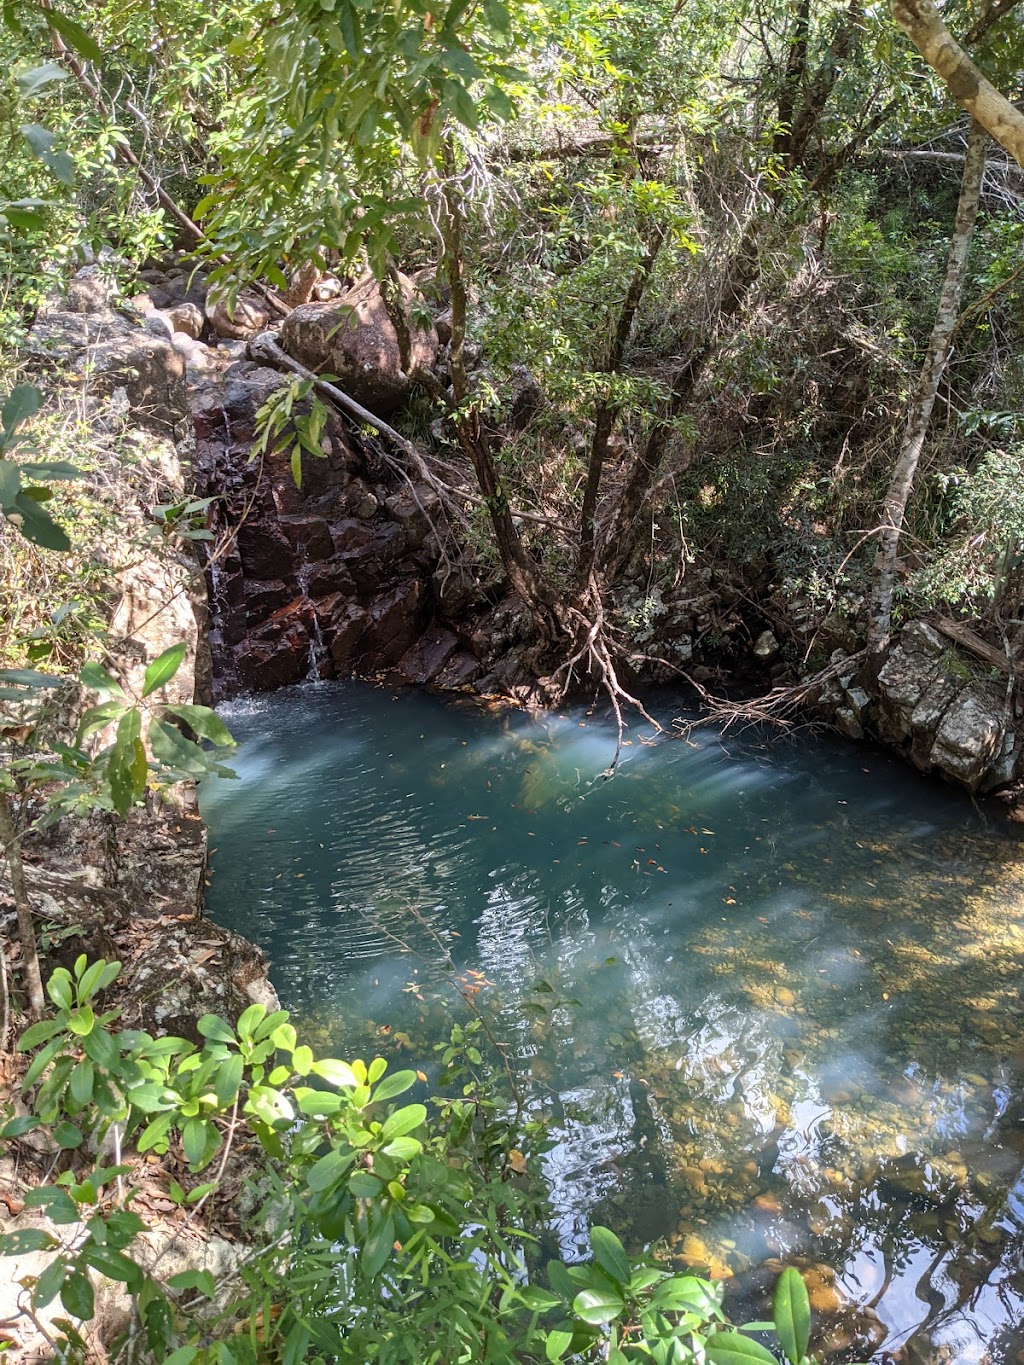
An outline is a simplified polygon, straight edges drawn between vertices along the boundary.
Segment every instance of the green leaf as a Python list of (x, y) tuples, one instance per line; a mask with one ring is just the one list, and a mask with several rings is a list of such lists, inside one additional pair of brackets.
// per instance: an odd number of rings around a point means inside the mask
[(630, 1262), (620, 1241), (614, 1233), (602, 1226), (594, 1226), (591, 1231), (591, 1242), (595, 1262), (618, 1284), (623, 1286), (628, 1283), (631, 1272)]
[(417, 1079), (414, 1071), (406, 1070), (393, 1073), (383, 1079), (373, 1092), (372, 1102), (377, 1103), (392, 1098), (404, 1092), (413, 1086)]
[(189, 1270), (169, 1276), (166, 1282), (169, 1288), (176, 1291), (195, 1290), (201, 1293), (210, 1300), (214, 1299), (216, 1295), (216, 1280), (211, 1271)]
[(37, 124), (22, 125), (20, 131), (34, 154), (62, 184), (73, 186), (75, 182), (75, 173), (74, 162), (66, 151), (53, 151), (54, 135), (41, 125)]
[(85, 687), (101, 694), (108, 693), (113, 697), (126, 699), (126, 694), (118, 682), (104, 669), (97, 663), (90, 661), (83, 665), (80, 670), (79, 677), (81, 684)]
[(409, 1136), (402, 1136), (394, 1139), (381, 1149), (384, 1154), (401, 1161), (407, 1161), (420, 1154), (423, 1149), (422, 1144), (419, 1140)]
[(78, 1148), (84, 1140), (84, 1136), (80, 1128), (70, 1122), (65, 1121), (59, 1124), (53, 1131), (53, 1139), (62, 1150), (70, 1150)]
[(561, 1306), (561, 1300), (555, 1295), (536, 1286), (529, 1286), (521, 1292), (520, 1297), (527, 1308), (537, 1312), (547, 1312)]
[(93, 1063), (87, 1058), (83, 1058), (72, 1070), (69, 1083), (69, 1087), (72, 1098), (80, 1106), (84, 1106), (92, 1100), (94, 1090), (95, 1076)]
[(349, 1177), (348, 1186), (350, 1193), (357, 1198), (375, 1198), (382, 1192), (383, 1184), (381, 1180), (366, 1171), (357, 1171)]
[(93, 1317), (95, 1306), (94, 1294), (91, 1282), (85, 1272), (75, 1269), (67, 1277), (61, 1287), (60, 1294), (61, 1302), (68, 1313), (83, 1321), (88, 1321)]
[(203, 1014), (197, 1024), (197, 1029), (201, 1036), (216, 1042), (233, 1043), (237, 1041), (233, 1029), (221, 1018), (213, 1014)]
[(311, 1337), (310, 1329), (302, 1322), (297, 1322), (291, 1328), (286, 1339), (281, 1359), (283, 1365), (301, 1365), (307, 1358), (307, 1352)]
[(8, 435), (13, 434), (19, 425), (37, 413), (42, 406), (43, 398), (41, 391), (33, 385), (24, 384), (14, 387), (4, 403), (0, 417), (4, 430)]
[(57, 1240), (50, 1234), (38, 1228), (23, 1228), (0, 1236), (0, 1255), (9, 1256), (19, 1256), (34, 1252), (42, 1251), (58, 1245)]
[(307, 1184), (313, 1192), (322, 1192), (336, 1184), (355, 1160), (353, 1153), (334, 1148), (315, 1163), (308, 1173)]
[(16, 502), (20, 489), (20, 467), (8, 459), (0, 459), (0, 510), (15, 509)]
[(802, 1277), (796, 1267), (790, 1266), (783, 1271), (775, 1286), (772, 1302), (772, 1313), (779, 1341), (790, 1365), (799, 1365), (807, 1353), (810, 1330), (810, 1304), (807, 1289)]
[(207, 1145), (215, 1131), (209, 1121), (196, 1117), (187, 1120), (182, 1129), (181, 1135), (183, 1148), (190, 1166), (196, 1167), (202, 1162), (207, 1150)]
[(67, 1274), (69, 1267), (67, 1261), (62, 1257), (57, 1257), (51, 1261), (39, 1277), (32, 1294), (33, 1305), (37, 1310), (46, 1306), (53, 1300), (59, 1291)]
[(141, 740), (141, 714), (134, 708), (125, 713), (118, 723), (115, 742), (108, 761), (107, 776), (112, 803), (119, 814), (124, 815), (141, 799), (145, 792), (148, 767), (145, 750)]
[(337, 1059), (327, 1058), (312, 1063), (311, 1072), (335, 1086), (353, 1089), (359, 1087), (359, 1082), (351, 1067), (345, 1062)]
[(84, 1250), (83, 1258), (90, 1266), (109, 1279), (127, 1284), (129, 1291), (134, 1293), (141, 1289), (143, 1280), (143, 1271), (137, 1263), (120, 1251), (105, 1246), (91, 1245)]
[(83, 26), (56, 9), (48, 9), (45, 14), (46, 20), (70, 46), (89, 61), (100, 65), (103, 60), (103, 53), (98, 44)]
[(42, 1121), (31, 1115), (22, 1115), (11, 1119), (0, 1128), (0, 1140), (12, 1140), (38, 1128)]
[(775, 1358), (765, 1347), (735, 1331), (728, 1330), (716, 1333), (708, 1338), (705, 1347), (706, 1356), (713, 1365), (777, 1365)]
[(362, 1269), (367, 1276), (372, 1279), (380, 1272), (392, 1252), (395, 1235), (394, 1217), (390, 1213), (372, 1229), (363, 1246), (361, 1260)]
[(389, 1115), (383, 1126), (381, 1137), (385, 1143), (411, 1132), (426, 1122), (427, 1112), (425, 1106), (421, 1104), (413, 1104), (402, 1108)]
[(46, 481), (69, 481), (84, 477), (84, 472), (72, 465), (61, 461), (53, 462), (40, 462), (21, 464), (22, 474)]
[(556, 1329), (548, 1333), (545, 1345), (545, 1358), (552, 1365), (562, 1360), (572, 1344), (573, 1334), (570, 1330)]
[(241, 1054), (235, 1053), (222, 1062), (217, 1071), (214, 1078), (214, 1088), (218, 1101), (222, 1107), (226, 1107), (233, 1102), (237, 1095), (240, 1087), (243, 1073), (244, 1062)]
[(611, 1286), (605, 1287), (588, 1288), (577, 1294), (573, 1302), (573, 1310), (583, 1321), (593, 1325), (604, 1325), (618, 1318), (624, 1310), (625, 1305), (622, 1297)]
[(19, 1050), (28, 1050), (46, 1041), (62, 1031), (64, 1026), (61, 1021), (52, 1019), (44, 1019), (30, 1026), (22, 1035), (19, 1041)]
[(72, 546), (67, 535), (42, 506), (34, 495), (46, 490), (22, 489), (15, 500), (13, 507), (9, 507), (6, 512), (8, 518), (27, 540), (44, 548), (59, 551), (68, 551)]
[(170, 680), (177, 672), (186, 654), (187, 646), (185, 642), (179, 642), (161, 653), (145, 670), (142, 692), (144, 698)]
[(166, 705), (165, 710), (183, 720), (196, 735), (221, 747), (235, 746), (235, 740), (223, 722), (212, 709), (204, 706), (183, 705)]

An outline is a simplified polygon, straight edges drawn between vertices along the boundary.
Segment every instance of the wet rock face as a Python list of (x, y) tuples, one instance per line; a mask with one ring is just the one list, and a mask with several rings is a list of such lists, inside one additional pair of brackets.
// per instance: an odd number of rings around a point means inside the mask
[(259, 408), (285, 380), (278, 372), (247, 361), (231, 365), (221, 382), (207, 381), (192, 393), (200, 491), (219, 495), (213, 531), (232, 534), (227, 546), (209, 566), (216, 696), (226, 697), (240, 690), (266, 690), (307, 679), (388, 673), (401, 680), (461, 687), (487, 672), (471, 644), (479, 592), (470, 580), (459, 595), (449, 592), (438, 539), (449, 533), (431, 489), (408, 483), (381, 462), (332, 414), (325, 433), (323, 460), (304, 458), (302, 488), (296, 489), (286, 455), (249, 462)]
[[(377, 415), (389, 416), (406, 400), (413, 385), (402, 369), (399, 342), (376, 280), (368, 276), (331, 302), (301, 304), (285, 319), (281, 333), (281, 346), (309, 368), (337, 374), (342, 389)], [(411, 369), (433, 366), (440, 345), (434, 326), (411, 330)], [(416, 300), (414, 285), (405, 276), (399, 276), (407, 313)]]

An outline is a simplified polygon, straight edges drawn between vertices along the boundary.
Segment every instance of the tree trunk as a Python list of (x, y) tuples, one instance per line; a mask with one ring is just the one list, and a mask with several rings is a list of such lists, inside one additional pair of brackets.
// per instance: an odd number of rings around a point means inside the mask
[[(1024, 115), (992, 85), (949, 33), (938, 10), (931, 0), (890, 0), (894, 19), (926, 61), (941, 77), (954, 97), (988, 133), (1010, 153), (1020, 165), (1024, 167)], [(1012, 7), (1007, 5), (1000, 13)]]
[(988, 134), (980, 123), (972, 120), (963, 170), (960, 195), (948, 257), (945, 277), (927, 350), (908, 414), (903, 440), (885, 500), (874, 567), (868, 633), (868, 649), (873, 656), (881, 656), (889, 641), (899, 542), (906, 510), (930, 422), (938, 388), (946, 366), (953, 332), (958, 318), (969, 249), (978, 206), (987, 153)]
[(455, 151), (450, 141), (445, 142), (443, 153), (445, 179), (441, 193), (441, 233), (444, 243), (444, 264), (451, 295), (451, 335), (449, 361), (453, 396), (457, 411), (451, 416), (457, 437), (473, 468), (491, 523), (495, 546), (512, 588), (529, 605), (543, 633), (551, 639), (562, 632), (557, 600), (524, 548), (494, 456), (493, 439), (478, 411), (472, 406), (469, 377), (465, 357), (467, 294), (463, 268), (463, 215), (460, 189), (456, 180)]
[[(615, 420), (615, 409), (606, 395), (596, 405), (594, 429), (581, 510), (577, 570), (577, 582), (580, 587), (586, 584), (593, 567), (595, 552), (595, 520), (600, 488)], [(666, 228), (659, 223), (655, 228), (649, 245), (630, 282), (615, 332), (601, 369), (606, 375), (613, 376), (620, 373), (636, 315), (666, 237)]]
[(45, 1011), (45, 999), (42, 985), (36, 937), (28, 891), (10, 796), (6, 791), (0, 790), (0, 844), (7, 858), (17, 915), (19, 938), (31, 1018), (39, 1019)]

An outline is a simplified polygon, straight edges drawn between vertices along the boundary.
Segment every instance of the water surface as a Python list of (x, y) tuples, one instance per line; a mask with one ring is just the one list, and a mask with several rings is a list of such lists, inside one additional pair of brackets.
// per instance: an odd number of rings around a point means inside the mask
[(607, 720), (583, 710), (538, 720), (447, 703), (421, 693), (346, 683), (298, 687), (223, 708), (240, 745), (237, 782), (208, 784), (202, 797), (215, 851), (208, 912), (266, 947), (279, 993), (315, 1046), (353, 1055), (383, 1053), (428, 1070), (452, 1020), (438, 963), (445, 953), (496, 1024), (537, 1111), (549, 1117), (559, 1144), (547, 1159), (562, 1252), (584, 1252), (590, 1220), (610, 1222), (634, 1245), (667, 1236), (673, 1257), (728, 1280), (739, 1301), (752, 1303), (786, 1260), (807, 1269), (821, 1337), (838, 1359), (1015, 1363), (1024, 1344), (1024, 1087), (1024, 869), (1019, 852), (965, 796), (925, 781), (876, 751), (816, 741), (774, 743), (698, 729), (686, 739), (646, 744), (637, 728), (612, 781), (603, 778), (614, 745)]

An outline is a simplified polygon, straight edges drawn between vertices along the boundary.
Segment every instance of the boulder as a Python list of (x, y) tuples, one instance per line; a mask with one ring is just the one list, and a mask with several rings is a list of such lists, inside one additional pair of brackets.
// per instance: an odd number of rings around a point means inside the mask
[(245, 339), (266, 327), (269, 316), (267, 307), (255, 292), (243, 290), (234, 304), (230, 304), (227, 294), (223, 293), (211, 294), (207, 300), (207, 318), (217, 336), (230, 339)]
[(166, 337), (155, 336), (111, 312), (79, 313), (43, 310), (37, 316), (25, 348), (25, 356), (38, 374), (48, 368), (90, 373), (89, 393), (94, 397), (111, 397), (119, 393), (125, 416), (130, 416), (132, 425), (165, 434), (182, 433), (188, 426), (188, 406), (185, 385), (185, 363)]
[[(338, 376), (341, 389), (376, 414), (387, 417), (407, 400), (413, 384), (402, 368), (398, 340), (376, 280), (369, 275), (329, 303), (309, 303), (295, 308), (281, 326), (281, 344), (284, 350), (311, 369), (325, 370)], [(437, 356), (438, 337), (432, 325), (426, 329), (414, 328), (411, 335), (411, 368), (431, 368)], [(405, 276), (399, 277), (407, 314), (416, 297), (414, 286)]]
[(933, 765), (972, 789), (985, 785), (989, 765), (1000, 758), (1004, 733), (1004, 708), (1002, 700), (977, 686), (967, 686), (946, 709), (936, 733), (929, 759)]

